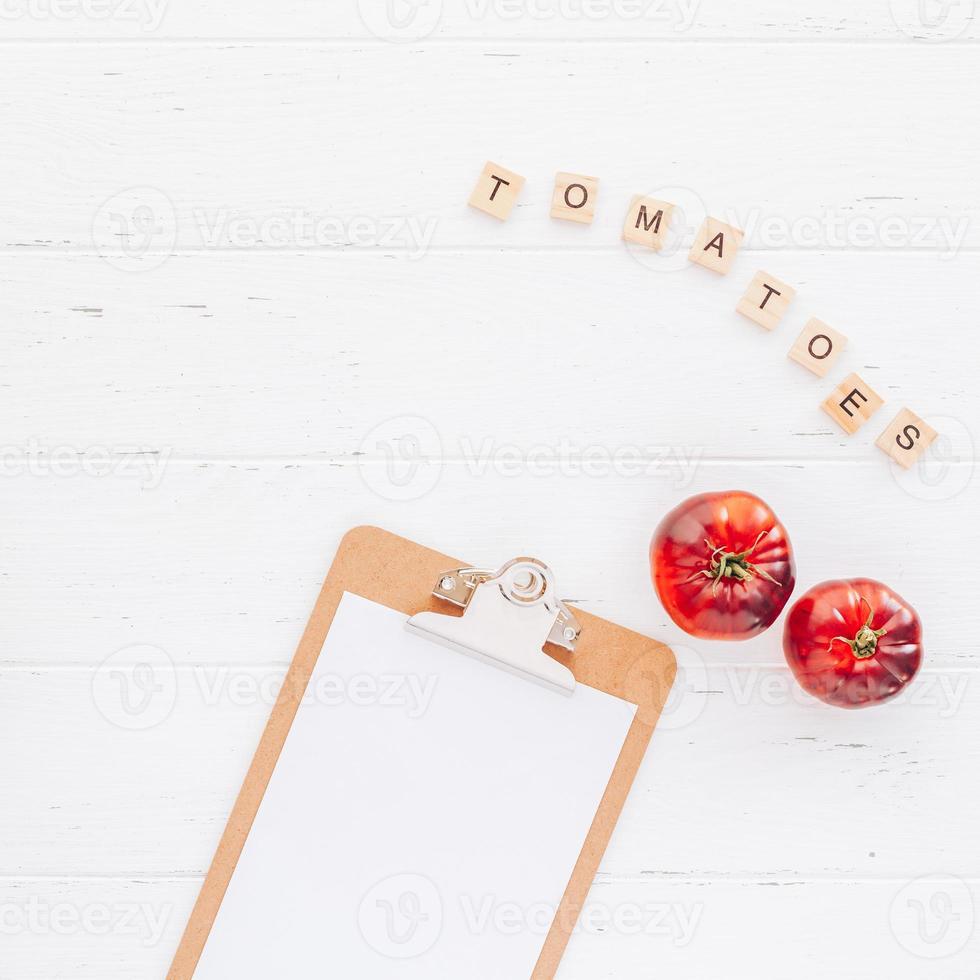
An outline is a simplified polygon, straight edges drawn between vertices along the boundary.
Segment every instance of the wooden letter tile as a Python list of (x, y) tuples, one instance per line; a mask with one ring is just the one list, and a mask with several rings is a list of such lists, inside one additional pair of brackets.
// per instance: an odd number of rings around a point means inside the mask
[(598, 187), (598, 178), (569, 173), (559, 172), (556, 177), (550, 215), (554, 218), (587, 224), (591, 224), (594, 217)]
[(909, 409), (904, 407), (876, 441), (876, 446), (904, 468), (909, 469), (937, 436), (936, 431)]
[(884, 403), (882, 398), (854, 372), (843, 380), (821, 406), (826, 413), (831, 416), (848, 435), (855, 433)]
[(689, 255), (689, 260), (723, 275), (729, 271), (744, 235), (743, 231), (708, 216), (702, 225), (696, 237)]
[(638, 195), (633, 197), (624, 223), (623, 237), (625, 241), (645, 246), (657, 251), (661, 251), (675, 205), (652, 198)]
[(501, 220), (508, 218), (525, 182), (525, 178), (488, 160), (467, 203), (473, 207)]
[(821, 378), (825, 376), (846, 345), (847, 337), (816, 318), (811, 318), (788, 353), (788, 357), (800, 364)]
[(736, 308), (738, 312), (768, 330), (775, 329), (796, 294), (795, 289), (760, 270), (755, 276)]

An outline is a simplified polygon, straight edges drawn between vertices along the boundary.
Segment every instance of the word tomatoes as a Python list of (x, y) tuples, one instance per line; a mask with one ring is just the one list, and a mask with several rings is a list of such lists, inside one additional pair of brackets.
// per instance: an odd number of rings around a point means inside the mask
[(689, 498), (665, 516), (655, 531), (650, 548), (651, 573), (659, 598), (673, 621), (687, 633), (703, 638), (741, 640), (757, 635), (771, 626), (786, 604), (795, 586), (795, 566), (788, 534), (771, 509), (759, 498), (742, 490), (704, 494)]
[(866, 707), (887, 701), (901, 691), (917, 672), (922, 660), (922, 632), (919, 617), (911, 606), (885, 585), (869, 578), (825, 582), (812, 588), (795, 603), (786, 620), (783, 645), (786, 658), (798, 681), (806, 691), (827, 703), (846, 708)]

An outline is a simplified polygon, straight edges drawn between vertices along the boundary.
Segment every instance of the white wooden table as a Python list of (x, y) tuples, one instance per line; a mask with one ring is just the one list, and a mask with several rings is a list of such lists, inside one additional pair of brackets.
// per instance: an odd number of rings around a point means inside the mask
[[(980, 52), (973, 3), (804, 2), (473, 0), (388, 10), (381, 4), (185, 0), (7, 0), (0, 15), (0, 292), (4, 614), (0, 661), (0, 979), (163, 977), (276, 691), (342, 531), (370, 521), (482, 564), (532, 552), (556, 568), (568, 599), (674, 644), (683, 669), (565, 960), (561, 978), (975, 978), (980, 947), (978, 576), (977, 384), (980, 251), (976, 107)], [(645, 547), (659, 516), (690, 492), (740, 487), (775, 506), (796, 543), (800, 591), (830, 576), (870, 575), (886, 581), (916, 605), (925, 623), (928, 662), (909, 692), (889, 708), (834, 711), (799, 694), (782, 659), (779, 627), (744, 645), (698, 643), (671, 626), (649, 586)], [(749, 232), (731, 275), (721, 279), (676, 257), (634, 257), (618, 239), (629, 195), (647, 192), (735, 221)], [(872, 442), (906, 403), (944, 434), (922, 469), (900, 475)], [(860, 434), (845, 439), (816, 406), (846, 370), (858, 370), (888, 401)], [(813, 379), (784, 355), (811, 314), (847, 333), (851, 344), (829, 380)], [(787, 322), (769, 335), (732, 311), (758, 267), (799, 287)], [(487, 157), (529, 178), (512, 220), (500, 225), (463, 204)], [(563, 168), (601, 177), (598, 219), (590, 228), (548, 220), (552, 175)]]

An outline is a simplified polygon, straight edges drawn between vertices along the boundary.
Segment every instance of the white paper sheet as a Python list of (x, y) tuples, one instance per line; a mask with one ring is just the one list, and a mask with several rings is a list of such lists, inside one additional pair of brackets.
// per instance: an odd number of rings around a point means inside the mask
[(634, 705), (580, 684), (570, 698), (406, 632), (406, 616), (352, 594), (344, 595), (206, 947), (194, 980), (256, 980), (322, 978), (346, 980), (520, 980), (531, 973), (635, 713)]

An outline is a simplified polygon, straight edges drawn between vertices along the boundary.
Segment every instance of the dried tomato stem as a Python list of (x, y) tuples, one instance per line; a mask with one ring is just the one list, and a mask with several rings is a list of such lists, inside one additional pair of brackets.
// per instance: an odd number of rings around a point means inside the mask
[(843, 642), (848, 645), (854, 657), (859, 660), (868, 659), (876, 654), (878, 639), (888, 631), (884, 628), (874, 630), (871, 626), (874, 612), (867, 600), (861, 597), (860, 602), (868, 606), (868, 616), (863, 626), (858, 630), (853, 639), (842, 636), (834, 637), (831, 641), (831, 647), (836, 642)]
[(708, 567), (692, 574), (687, 581), (702, 577), (712, 580), (712, 593), (714, 594), (723, 579), (733, 579), (738, 582), (748, 582), (755, 574), (776, 585), (782, 584), (768, 573), (750, 561), (749, 557), (755, 550), (761, 540), (769, 533), (768, 528), (760, 533), (750, 548), (740, 552), (726, 551), (724, 547), (716, 547), (706, 538), (705, 544), (710, 553), (709, 563)]

